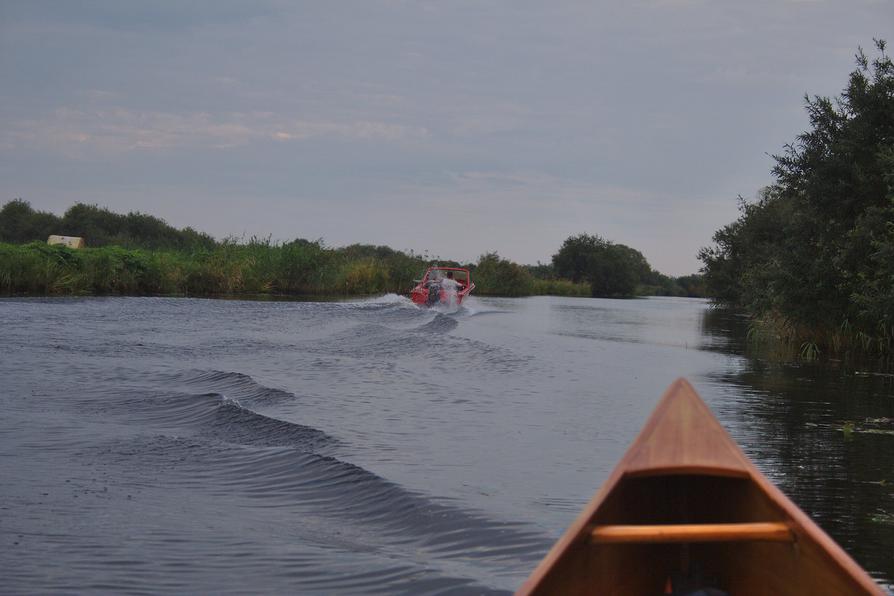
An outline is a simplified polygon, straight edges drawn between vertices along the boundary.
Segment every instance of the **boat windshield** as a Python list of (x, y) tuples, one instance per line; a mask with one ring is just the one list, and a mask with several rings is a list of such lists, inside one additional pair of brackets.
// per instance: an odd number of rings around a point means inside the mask
[(468, 271), (451, 269), (433, 269), (429, 272), (428, 279), (431, 280), (439, 280), (447, 277), (448, 272), (453, 273), (453, 279), (462, 284), (467, 286), (469, 279)]

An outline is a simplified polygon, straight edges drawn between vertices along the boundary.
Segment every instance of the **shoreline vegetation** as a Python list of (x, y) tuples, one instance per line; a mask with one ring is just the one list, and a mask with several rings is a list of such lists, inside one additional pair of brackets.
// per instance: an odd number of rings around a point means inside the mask
[[(317, 242), (301, 241), (283, 244), (254, 239), (244, 243), (224, 243), (212, 249), (191, 251), (151, 250), (113, 246), (76, 249), (36, 242), (19, 245), (0, 243), (0, 293), (8, 295), (52, 296), (91, 295), (154, 295), (208, 297), (217, 296), (356, 296), (389, 293), (406, 294), (428, 265), (427, 260), (383, 247), (354, 246), (341, 249), (330, 249)], [(474, 280), (484, 288), (483, 295), (520, 296), (544, 294), (571, 296), (589, 296), (589, 286), (562, 280), (534, 279), (521, 268), (491, 255), (485, 255), (479, 262)]]
[[(389, 247), (357, 244), (334, 249), (321, 242), (302, 239), (282, 243), (260, 238), (218, 240), (189, 228), (178, 230), (156, 217), (140, 213), (118, 214), (94, 205), (75, 204), (61, 216), (34, 210), (27, 201), (16, 199), (0, 208), (0, 295), (60, 296), (69, 295), (272, 296), (355, 296), (388, 293), (406, 294), (430, 264), (470, 267), (478, 295), (505, 296), (547, 295), (629, 297), (648, 295), (702, 296), (700, 275), (674, 279), (652, 270), (639, 252), (586, 234), (568, 239), (550, 264), (522, 266), (500, 257), (496, 252), (484, 254), (474, 263), (461, 263), (395, 250)], [(76, 250), (44, 242), (50, 234), (85, 237), (89, 247)]]
[(708, 294), (717, 305), (744, 311), (753, 320), (749, 335), (755, 344), (780, 343), (804, 359), (855, 357), (894, 358), (894, 67), (883, 40), (874, 40), (878, 55), (871, 61), (860, 48), (856, 56), (856, 67), (840, 97), (804, 97), (811, 127), (775, 157), (774, 184), (761, 190), (757, 202), (740, 201), (740, 218), (715, 232), (712, 245), (700, 251)]

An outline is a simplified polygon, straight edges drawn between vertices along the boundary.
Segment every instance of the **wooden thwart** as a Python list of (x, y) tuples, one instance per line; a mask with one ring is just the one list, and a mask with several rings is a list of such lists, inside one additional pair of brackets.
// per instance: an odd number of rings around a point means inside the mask
[(759, 541), (790, 542), (794, 540), (793, 533), (788, 525), (780, 522), (761, 522), (756, 523), (692, 524), (664, 525), (605, 525), (593, 527), (590, 534), (591, 541), (598, 544), (621, 543), (662, 543), (707, 542)]

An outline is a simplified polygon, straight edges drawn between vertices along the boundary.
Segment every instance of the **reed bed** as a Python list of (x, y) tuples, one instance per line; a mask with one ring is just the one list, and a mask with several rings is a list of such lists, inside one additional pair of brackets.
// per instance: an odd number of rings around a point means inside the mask
[[(303, 240), (282, 244), (253, 238), (248, 242), (223, 242), (212, 248), (188, 251), (152, 250), (111, 246), (74, 250), (61, 246), (50, 246), (40, 242), (25, 244), (0, 244), (0, 293), (7, 295), (160, 295), (209, 296), (251, 294), (322, 295), (364, 295), (388, 293), (407, 293), (431, 261), (385, 247), (358, 245), (335, 249), (324, 247), (322, 243)], [(484, 295), (523, 296), (546, 294), (576, 296), (589, 296), (589, 286), (564, 280), (538, 280), (522, 267), (492, 254), (484, 255), (472, 269), (477, 292)]]
[(778, 314), (773, 313), (752, 320), (748, 333), (748, 342), (751, 347), (765, 350), (769, 349), (775, 351), (777, 359), (798, 359), (806, 361), (813, 361), (833, 357), (838, 360), (843, 359), (860, 359), (875, 358), (887, 365), (894, 363), (894, 327), (884, 320), (877, 322), (875, 326), (862, 329), (852, 325), (848, 319), (839, 324), (829, 323), (824, 325), (812, 324), (799, 324)]

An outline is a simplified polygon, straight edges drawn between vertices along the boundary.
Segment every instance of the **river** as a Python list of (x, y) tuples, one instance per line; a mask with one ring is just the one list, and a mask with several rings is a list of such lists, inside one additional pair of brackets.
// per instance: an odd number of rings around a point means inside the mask
[[(781, 364), (745, 354), (743, 319), (690, 299), (605, 300), (544, 297), (521, 299), (472, 298), (455, 314), (421, 310), (399, 296), (344, 302), (212, 300), (177, 298), (0, 299), (0, 591), (16, 593), (85, 592), (132, 593), (504, 593), (515, 590), (611, 471), (670, 382), (686, 376), (754, 462), (885, 586), (894, 580), (894, 437), (883, 426), (894, 416), (894, 379), (877, 371), (834, 365)], [(877, 431), (861, 432), (864, 420)], [(858, 432), (841, 431), (851, 421)]]

